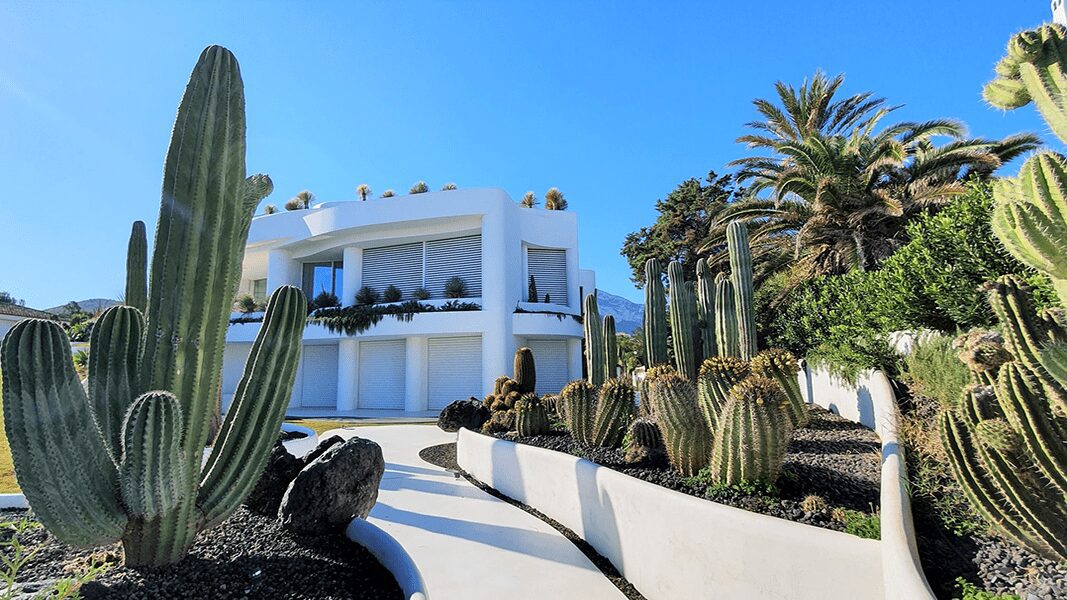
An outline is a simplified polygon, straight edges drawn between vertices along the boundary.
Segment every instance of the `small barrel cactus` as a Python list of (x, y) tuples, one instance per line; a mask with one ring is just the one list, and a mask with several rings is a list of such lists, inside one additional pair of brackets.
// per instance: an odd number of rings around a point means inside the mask
[(628, 381), (622, 378), (610, 379), (600, 388), (591, 440), (594, 445), (604, 447), (618, 447), (633, 416), (636, 406), (634, 388)]
[(708, 464), (711, 455), (712, 435), (706, 424), (693, 387), (685, 378), (675, 373), (669, 373), (654, 379), (648, 387), (657, 422), (660, 428), (671, 465), (685, 476), (694, 476)]
[(751, 375), (730, 390), (730, 399), (718, 423), (711, 458), (711, 478), (715, 483), (728, 486), (750, 483), (774, 484), (779, 475), (792, 429), (786, 409), (788, 400), (778, 383), (772, 379), (757, 375)]
[(625, 452), (624, 456), (627, 463), (636, 463), (653, 460), (665, 452), (661, 433), (658, 426), (654, 420), (644, 417), (636, 419), (632, 422), (626, 437)]
[(715, 431), (720, 416), (728, 402), (730, 389), (748, 377), (750, 370), (749, 362), (736, 357), (713, 357), (704, 361), (701, 367), (697, 385), (698, 400), (706, 422), (710, 431)]
[(565, 423), (568, 430), (576, 441), (582, 444), (591, 444), (593, 439), (594, 423), (596, 411), (596, 388), (586, 380), (577, 380), (569, 383), (561, 392), (560, 401), (564, 406)]
[(752, 359), (751, 366), (752, 372), (769, 377), (777, 381), (789, 400), (789, 417), (794, 428), (805, 427), (810, 421), (810, 414), (807, 408), (797, 377), (799, 366), (795, 357), (789, 351), (778, 349), (771, 349), (762, 352)]
[(530, 393), (522, 396), (515, 405), (515, 427), (518, 435), (524, 437), (541, 435), (547, 432), (549, 428), (548, 412), (545, 407), (539, 400), (535, 394)]
[(536, 385), (536, 374), (534, 357), (532, 352), (529, 348), (523, 347), (515, 351), (514, 360), (514, 380), (517, 384), (518, 390), (521, 394), (534, 393)]

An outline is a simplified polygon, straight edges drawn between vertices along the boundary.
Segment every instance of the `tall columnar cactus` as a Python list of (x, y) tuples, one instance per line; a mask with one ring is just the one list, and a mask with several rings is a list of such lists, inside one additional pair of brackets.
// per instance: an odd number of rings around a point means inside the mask
[(597, 446), (614, 448), (619, 446), (635, 411), (635, 392), (633, 387), (625, 378), (613, 378), (605, 382), (600, 388), (597, 403), (592, 435), (592, 443)]
[(584, 323), (586, 347), (586, 364), (588, 377), (591, 384), (598, 387), (605, 380), (605, 355), (604, 338), (602, 324), (599, 314), (596, 293), (587, 296), (585, 300), (585, 308)]
[(736, 303), (733, 284), (730, 279), (720, 273), (716, 278), (715, 311), (715, 325), (718, 356), (723, 357), (735, 357), (740, 356)]
[(722, 413), (729, 400), (729, 394), (731, 389), (746, 378), (750, 372), (749, 362), (736, 357), (712, 357), (702, 363), (697, 384), (697, 396), (704, 419), (710, 431), (715, 431)]
[(686, 285), (682, 263), (678, 261), (672, 261), (668, 266), (668, 279), (670, 290), (670, 303), (669, 307), (671, 328), (671, 338), (674, 351), (675, 363), (678, 372), (691, 380), (696, 378), (697, 362), (693, 338), (696, 330), (693, 321), (695, 314), (694, 302), (690, 288)]
[(650, 382), (650, 394), (655, 416), (663, 437), (668, 457), (672, 466), (685, 476), (693, 476), (708, 464), (711, 455), (712, 433), (707, 427), (693, 387), (685, 378), (676, 373), (668, 373)]
[[(990, 285), (990, 299), (1005, 331), (1005, 336), (973, 334), (966, 336), (961, 357), (974, 373), (978, 384), (969, 388), (959, 404), (943, 412), (940, 419), (942, 441), (953, 473), (971, 504), (990, 524), (1015, 541), (1043, 555), (1058, 560), (1067, 560), (1067, 483), (1067, 416), (1057, 398), (1067, 381), (1043, 368), (1050, 355), (1064, 346), (1047, 341), (1063, 334), (1062, 326), (1053, 320), (1040, 320), (1034, 312), (1020, 281), (1009, 275)], [(1003, 338), (1006, 348), (997, 347)]]
[(643, 327), (645, 348), (646, 366), (650, 367), (668, 362), (666, 300), (662, 279), (663, 272), (658, 260), (653, 258), (648, 260), (645, 265), (645, 295)]
[(147, 244), (145, 224), (141, 221), (135, 221), (132, 226), (131, 232), (128, 244), (127, 263), (127, 277), (125, 293), (125, 305), (138, 309), (143, 315), (147, 309)]
[(778, 383), (771, 379), (753, 374), (731, 389), (730, 398), (716, 428), (711, 458), (711, 477), (716, 483), (729, 486), (744, 483), (761, 483), (773, 484), (779, 476), (791, 432), (791, 427), (786, 408), (788, 401)]
[[(275, 441), (293, 383), (307, 311), (304, 295), (297, 287), (281, 287), (272, 295), (231, 406), (205, 466), (200, 464), (220, 383), (224, 340), (253, 209), (271, 188), (265, 175), (245, 179), (245, 132), (243, 86), (235, 57), (223, 47), (211, 46), (201, 54), (180, 105), (167, 157), (146, 314), (131, 306), (114, 306), (103, 313), (92, 332), (88, 383), (84, 390), (74, 371), (67, 338), (56, 323), (34, 320), (22, 321), (5, 338), (0, 356), (4, 378), (3, 400), (6, 428), (19, 482), (37, 516), (60, 541), (82, 547), (104, 545), (121, 539), (129, 565), (161, 565), (181, 560), (199, 531), (221, 522), (238, 506), (257, 480)], [(144, 273), (134, 258), (128, 277), (134, 288)]]
[(727, 239), (731, 270), (731, 278), (734, 290), (737, 319), (739, 356), (750, 361), (757, 352), (757, 346), (754, 299), (753, 268), (747, 228), (740, 221), (731, 221), (727, 227)]
[(578, 380), (570, 382), (561, 392), (560, 401), (563, 406), (564, 421), (568, 430), (577, 442), (584, 444), (591, 444), (593, 439), (594, 425), (596, 410), (596, 388), (586, 380)]
[(626, 437), (624, 458), (627, 463), (634, 463), (651, 459), (664, 451), (662, 437), (658, 426), (653, 419), (645, 417), (635, 419), (631, 424)]
[(531, 393), (535, 391), (536, 385), (536, 373), (534, 357), (531, 349), (526, 347), (521, 347), (515, 352), (514, 359), (514, 379), (518, 386), (518, 391), (522, 394)]
[(535, 394), (530, 393), (522, 396), (515, 405), (515, 425), (517, 434), (524, 437), (541, 435), (549, 431), (549, 421), (548, 412), (545, 405), (541, 403)]
[(1014, 109), (1023, 107), (1033, 101), (1050, 127), (1061, 140), (1067, 141), (1067, 95), (1063, 94), (1067, 87), (1067, 75), (1062, 68), (1067, 62), (1067, 29), (1059, 24), (1046, 24), (1035, 30), (1024, 31), (1013, 36), (1007, 47), (1007, 54), (996, 66), (997, 77), (985, 87), (984, 97), (990, 104), (1003, 109)]
[(613, 378), (617, 375), (619, 360), (619, 352), (615, 321), (613, 315), (605, 315), (603, 322), (604, 354), (604, 361), (605, 377), (609, 378)]
[(788, 412), (792, 426), (796, 428), (807, 426), (810, 421), (810, 413), (807, 408), (797, 377), (799, 370), (798, 360), (789, 352), (781, 349), (771, 349), (759, 353), (751, 362), (752, 373), (763, 375), (777, 381), (785, 393), (788, 400)]
[(716, 340), (715, 324), (716, 304), (715, 281), (706, 260), (699, 260), (697, 267), (697, 317), (701, 333), (702, 355), (705, 359), (718, 355)]

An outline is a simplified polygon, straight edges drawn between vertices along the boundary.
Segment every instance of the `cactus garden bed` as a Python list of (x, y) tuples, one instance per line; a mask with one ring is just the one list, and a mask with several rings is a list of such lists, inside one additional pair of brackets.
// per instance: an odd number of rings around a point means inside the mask
[[(120, 565), (121, 549), (119, 545), (89, 550), (77, 550), (61, 544), (42, 528), (34, 525), (19, 537), (22, 544), (36, 554), (18, 570), (17, 585), (28, 593), (40, 594), (60, 580), (82, 575), (93, 565), (102, 570), (81, 585), (80, 594), (84, 599), (179, 599), (306, 598), (399, 599), (403, 596), (392, 574), (365, 549), (347, 539), (343, 533), (314, 537), (295, 536), (283, 530), (278, 521), (257, 515), (241, 508), (218, 527), (201, 533), (188, 556), (178, 563), (167, 567), (136, 569)], [(0, 510), (0, 521), (17, 521), (29, 515), (25, 510)], [(0, 542), (9, 542), (12, 535), (10, 528), (0, 531)], [(11, 556), (12, 548), (3, 549), (4, 558)]]
[[(877, 538), (877, 520), (873, 518), (879, 502), (880, 442), (872, 430), (817, 407), (810, 407), (812, 419), (809, 426), (795, 431), (786, 455), (782, 474), (774, 489), (720, 489), (709, 485), (706, 478), (700, 476), (687, 478), (672, 469), (663, 457), (632, 464), (626, 462), (622, 449), (591, 446), (578, 443), (565, 429), (554, 427), (549, 434), (521, 438), (515, 432), (497, 433), (498, 438), (575, 455), (634, 477), (671, 489), (751, 511), (821, 527)], [(816, 495), (826, 502), (824, 507), (816, 501), (804, 502), (805, 497)]]

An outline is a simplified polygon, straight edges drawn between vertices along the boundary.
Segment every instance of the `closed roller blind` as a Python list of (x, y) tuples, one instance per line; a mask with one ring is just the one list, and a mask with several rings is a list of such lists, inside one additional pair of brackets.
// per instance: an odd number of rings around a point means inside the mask
[(430, 241), (426, 242), (426, 287), (434, 298), (443, 298), (445, 283), (453, 276), (459, 276), (467, 286), (467, 297), (480, 297), (482, 288), (481, 274), (482, 270), (482, 251), (480, 234), (462, 237)]
[(337, 402), (337, 384), (338, 350), (337, 345), (305, 345), (302, 356), (303, 372), (301, 406), (305, 407), (326, 408), (335, 409)]
[[(529, 274), (534, 277), (539, 302), (543, 302), (547, 293), (552, 304), (569, 305), (567, 290), (568, 286), (567, 276), (566, 251), (561, 249), (548, 249), (528, 248), (528, 266)], [(529, 297), (524, 294), (524, 298)]]
[(411, 299), (413, 290), (423, 285), (423, 243), (412, 243), (364, 250), (363, 259), (362, 286), (369, 286), (382, 295), (389, 285), (394, 285), (401, 290), (404, 300)]
[(406, 345), (404, 340), (390, 340), (388, 341), (366, 341), (360, 343), (359, 356), (359, 393), (358, 404), (361, 409), (387, 409), (404, 410), (406, 358)]
[(531, 350), (534, 357), (536, 373), (536, 382), (535, 391), (539, 394), (558, 394), (569, 381), (568, 344), (566, 340), (547, 340), (527, 339), (527, 345)]
[(428, 408), (432, 410), (440, 410), (453, 401), (467, 398), (471, 396), (481, 397), (482, 388), (482, 341), (480, 336), (429, 338), (428, 343)]
[[(222, 412), (228, 410), (240, 381), (251, 348), (251, 344), (226, 344), (224, 351), (224, 365), (222, 375)], [(0, 331), (0, 338), (2, 338), (2, 331)]]

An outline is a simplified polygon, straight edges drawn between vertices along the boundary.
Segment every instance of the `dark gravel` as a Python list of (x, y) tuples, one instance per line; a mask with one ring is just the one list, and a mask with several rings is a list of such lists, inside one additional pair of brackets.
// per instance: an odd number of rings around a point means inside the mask
[[(223, 524), (200, 535), (188, 556), (178, 564), (158, 569), (131, 569), (120, 566), (121, 549), (118, 545), (94, 550), (75, 550), (60, 544), (41, 527), (23, 536), (23, 543), (41, 548), (33, 560), (19, 571), (18, 581), (23, 583), (67, 577), (90, 557), (108, 559), (113, 563), (96, 581), (86, 584), (80, 593), (87, 599), (265, 599), (402, 599), (403, 595), (394, 578), (370, 553), (341, 534), (303, 538), (286, 533), (276, 520), (253, 514), (242, 508)], [(15, 520), (27, 515), (26, 511), (0, 510), (0, 519)], [(0, 538), (6, 540), (11, 533), (4, 529)]]
[[(831, 509), (840, 507), (873, 513), (879, 505), (880, 467), (880, 442), (876, 434), (867, 428), (817, 407), (811, 407), (812, 419), (809, 426), (795, 431), (786, 456), (776, 495), (753, 495), (731, 492), (709, 492), (706, 484), (684, 478), (665, 462), (629, 464), (624, 462), (622, 450), (586, 446), (576, 443), (566, 431), (556, 430), (546, 435), (520, 438), (513, 432), (496, 435), (503, 439), (529, 444), (579, 456), (640, 479), (695, 496), (702, 497), (747, 510), (830, 529), (843, 530), (844, 526), (830, 517)], [(830, 507), (826, 510), (807, 512), (800, 508), (800, 500), (811, 494), (822, 496)]]

